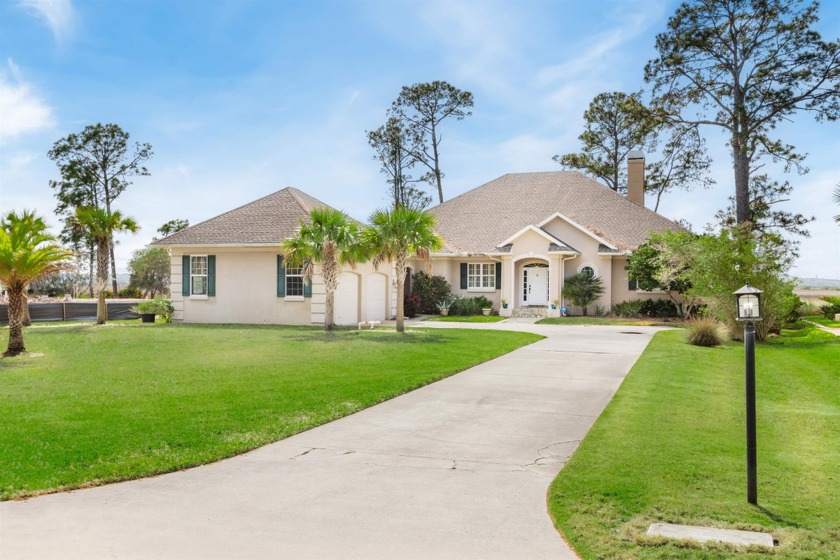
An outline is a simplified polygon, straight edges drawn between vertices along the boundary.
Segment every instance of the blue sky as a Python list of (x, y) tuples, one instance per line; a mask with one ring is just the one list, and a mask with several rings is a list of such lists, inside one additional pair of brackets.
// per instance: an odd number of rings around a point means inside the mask
[[(175, 217), (199, 222), (287, 186), (294, 186), (361, 219), (387, 203), (386, 185), (364, 135), (384, 122), (385, 111), (403, 85), (440, 79), (474, 93), (474, 114), (465, 120), (444, 125), (442, 151), (445, 195), (448, 199), (508, 172), (559, 170), (550, 157), (578, 149), (584, 109), (597, 92), (642, 89), (642, 67), (654, 54), (654, 39), (678, 4), (667, 0), (516, 2), (408, 2), (152, 1), (0, 0), (0, 209), (36, 208), (58, 227), (50, 181), (58, 172), (45, 154), (56, 140), (96, 122), (117, 122), (137, 140), (152, 143), (156, 155), (148, 164), (152, 176), (137, 179), (116, 205), (141, 223), (141, 234), (120, 237), (117, 249), (118, 270), (123, 271), (132, 251), (147, 244), (161, 224)], [(805, 114), (779, 128), (780, 137), (808, 154), (809, 174), (789, 177), (796, 189), (786, 208), (817, 216), (793, 273), (809, 277), (840, 278), (840, 229), (831, 218), (840, 211), (831, 201), (831, 191), (840, 178), (840, 124), (816, 124)], [(668, 194), (659, 210), (666, 217), (686, 219), (701, 230), (734, 190), (724, 134), (705, 129), (717, 185), (710, 189)], [(826, 39), (840, 37), (840, 2), (824, 2), (819, 30)]]

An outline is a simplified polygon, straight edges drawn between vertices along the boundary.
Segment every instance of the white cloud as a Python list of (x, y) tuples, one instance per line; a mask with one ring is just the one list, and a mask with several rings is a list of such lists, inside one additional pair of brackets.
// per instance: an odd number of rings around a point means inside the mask
[(545, 86), (559, 81), (564, 82), (570, 79), (580, 77), (587, 78), (594, 75), (599, 75), (614, 68), (616, 54), (620, 54), (619, 48), (644, 33), (662, 17), (664, 4), (650, 3), (645, 5), (637, 4), (633, 6), (643, 6), (647, 11), (641, 11), (628, 15), (622, 15), (620, 23), (613, 27), (595, 35), (593, 39), (578, 47), (567, 49), (571, 56), (561, 63), (544, 67), (539, 70), (537, 82)]
[(72, 37), (75, 28), (76, 18), (74, 10), (71, 4), (70, 0), (20, 0), (18, 5), (44, 20), (50, 29), (57, 43), (61, 43), (66, 40)]
[(0, 71), (0, 142), (4, 142), (22, 135), (52, 126), (54, 121), (52, 108), (45, 104), (38, 94), (34, 92), (32, 87), (22, 79), (20, 70), (10, 57), (7, 62), (7, 71)]

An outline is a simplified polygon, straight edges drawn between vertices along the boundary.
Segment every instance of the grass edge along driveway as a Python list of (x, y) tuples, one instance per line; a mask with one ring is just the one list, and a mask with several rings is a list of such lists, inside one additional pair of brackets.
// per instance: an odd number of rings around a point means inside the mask
[(0, 441), (0, 500), (95, 485), (174, 471), (231, 457), (353, 413), (451, 375), (543, 338), (535, 334), (499, 331), (416, 329), (400, 335), (391, 330), (322, 332), (319, 328), (227, 325), (115, 325), (107, 327), (74, 326), (26, 330), (26, 343), (32, 354), (0, 361), (0, 416), (3, 420)]
[(758, 509), (746, 503), (744, 380), (743, 345), (734, 342), (718, 348), (700, 348), (685, 344), (681, 331), (658, 332), (548, 492), (549, 509), (556, 525), (584, 558), (647, 559), (766, 559), (767, 553), (711, 544), (701, 546), (648, 538), (643, 533), (651, 523), (659, 521), (771, 532), (780, 542), (771, 558), (800, 559), (840, 558), (840, 477), (836, 470), (840, 456), (840, 338), (808, 326), (757, 347)]

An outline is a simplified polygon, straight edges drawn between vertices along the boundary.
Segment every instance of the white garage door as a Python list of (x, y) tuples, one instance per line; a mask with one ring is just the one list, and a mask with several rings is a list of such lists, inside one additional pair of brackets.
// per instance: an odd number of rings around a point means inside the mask
[(366, 306), (366, 320), (370, 321), (375, 320), (382, 321), (386, 320), (386, 297), (387, 293), (386, 289), (387, 283), (386, 275), (374, 273), (366, 277), (366, 288), (365, 292)]
[(335, 324), (340, 325), (350, 325), (357, 324), (359, 320), (358, 314), (359, 304), (359, 276), (353, 273), (345, 272), (339, 276), (339, 284), (335, 294)]

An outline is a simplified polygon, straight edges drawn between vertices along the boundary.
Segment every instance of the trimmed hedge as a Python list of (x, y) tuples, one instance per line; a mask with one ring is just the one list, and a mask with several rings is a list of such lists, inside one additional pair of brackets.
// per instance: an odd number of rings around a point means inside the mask
[(636, 317), (641, 316), (657, 318), (675, 317), (679, 316), (676, 308), (670, 300), (658, 300), (649, 299), (645, 300), (627, 300), (614, 305), (612, 309), (613, 314), (622, 317)]

